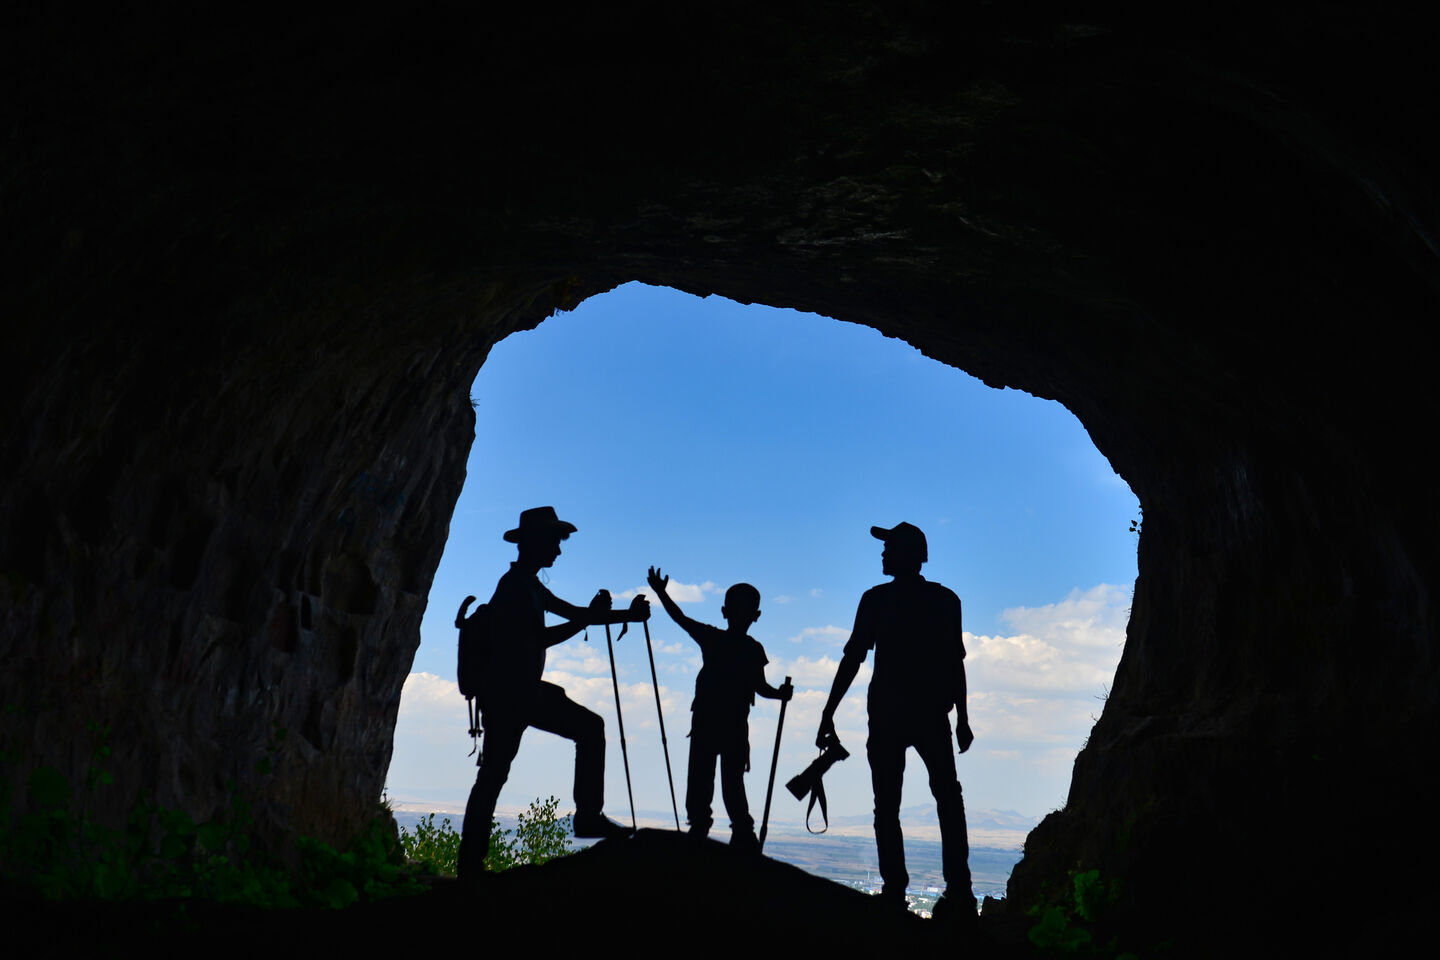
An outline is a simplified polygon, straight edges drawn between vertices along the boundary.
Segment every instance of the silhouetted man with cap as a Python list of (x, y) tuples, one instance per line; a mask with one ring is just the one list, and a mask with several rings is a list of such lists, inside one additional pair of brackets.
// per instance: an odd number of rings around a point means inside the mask
[[(627, 611), (611, 611), (609, 594), (602, 590), (588, 607), (577, 607), (557, 598), (538, 580), (538, 571), (551, 566), (561, 552), (560, 543), (578, 528), (558, 518), (552, 506), (523, 510), (518, 528), (505, 532), (504, 539), (518, 546), (518, 558), (501, 578), (488, 605), (489, 635), (478, 697), (485, 730), (484, 749), (463, 822), (458, 868), (460, 877), (473, 880), (483, 871), (495, 805), (526, 727), (534, 727), (576, 741), (573, 826), (576, 837), (606, 837), (630, 832), (603, 815), (605, 736), (602, 717), (570, 700), (560, 686), (542, 681), (546, 648), (567, 640), (586, 626), (648, 620), (649, 606), (645, 596), (637, 596)], [(564, 618), (567, 623), (545, 627), (546, 611)]]
[(950, 589), (921, 577), (920, 566), (929, 559), (926, 539), (919, 527), (903, 522), (892, 528), (871, 527), (872, 536), (883, 541), (882, 571), (894, 580), (867, 590), (859, 604), (854, 625), (822, 715), (816, 744), (822, 748), (836, 737), (833, 715), (872, 648), (876, 654), (868, 695), (869, 731), (867, 754), (872, 774), (877, 850), (884, 897), (903, 909), (908, 882), (899, 813), (906, 749), (913, 745), (927, 767), (941, 831), (943, 867), (948, 889), (934, 912), (974, 917), (975, 903), (968, 864), (968, 843), (962, 793), (951, 748), (950, 709), (958, 708), (956, 739), (961, 754), (974, 742), (968, 721), (960, 599)]

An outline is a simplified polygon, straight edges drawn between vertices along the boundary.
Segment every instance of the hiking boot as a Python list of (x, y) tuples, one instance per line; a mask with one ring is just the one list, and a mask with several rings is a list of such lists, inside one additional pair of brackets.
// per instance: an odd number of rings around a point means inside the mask
[(593, 814), (583, 815), (576, 813), (573, 822), (574, 835), (578, 838), (596, 838), (603, 839), (630, 835), (633, 831), (610, 819), (602, 814)]
[(892, 885), (886, 884), (877, 898), (884, 905), (883, 909), (887, 912), (892, 912), (903, 915), (909, 912), (909, 907), (904, 888), (894, 889)]
[(729, 844), (730, 848), (743, 853), (758, 853), (760, 849), (758, 840), (753, 830), (733, 831)]
[(472, 885), (478, 884), (487, 871), (483, 855), (477, 855), (476, 851), (488, 848), (488, 836), (483, 843), (476, 842), (464, 837), (459, 846), (457, 857), (457, 877), (463, 884)]
[(969, 924), (977, 920), (976, 903), (974, 897), (952, 896), (947, 892), (937, 899), (931, 911), (931, 916), (933, 920), (949, 923), (962, 924)]

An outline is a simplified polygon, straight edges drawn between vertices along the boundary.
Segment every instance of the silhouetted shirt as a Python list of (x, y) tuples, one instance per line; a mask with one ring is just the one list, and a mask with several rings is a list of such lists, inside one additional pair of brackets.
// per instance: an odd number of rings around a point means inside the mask
[(870, 718), (944, 714), (956, 704), (965, 653), (962, 632), (961, 602), (954, 592), (917, 574), (873, 587), (861, 597), (852, 633), (843, 653), (862, 660), (872, 648), (876, 652), (868, 695)]
[(748, 713), (760, 685), (765, 682), (764, 669), (768, 659), (761, 644), (747, 635), (735, 636), (728, 631), (709, 625), (693, 621), (684, 627), (701, 649), (704, 664), (696, 679), (696, 691), (692, 706), (692, 730), (701, 729), (727, 735), (748, 737)]
[(544, 612), (556, 610), (559, 602), (535, 575), (525, 573), (513, 562), (510, 570), (501, 577), (490, 603), (492, 630), (481, 682), (483, 704), (488, 698), (493, 704), (497, 697), (512, 701), (530, 697), (543, 675), (546, 653)]

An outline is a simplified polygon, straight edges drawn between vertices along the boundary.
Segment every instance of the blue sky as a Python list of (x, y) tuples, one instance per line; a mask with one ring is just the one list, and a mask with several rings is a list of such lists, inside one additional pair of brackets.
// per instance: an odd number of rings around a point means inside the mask
[[(581, 605), (604, 586), (621, 602), (643, 586), (648, 565), (661, 565), (689, 616), (719, 625), (723, 589), (743, 579), (761, 590), (763, 615), (750, 632), (767, 650), (771, 683), (793, 674), (798, 693), (786, 716), (778, 782), (810, 762), (818, 718), (861, 592), (884, 579), (870, 526), (910, 521), (926, 531), (931, 559), (922, 572), (956, 590), (964, 605), (974, 747), (958, 761), (968, 809), (1014, 810), (1036, 818), (1063, 803), (1074, 755), (1088, 733), (1119, 658), (1136, 570), (1136, 499), (1065, 407), (1015, 390), (996, 390), (871, 329), (818, 316), (631, 283), (506, 339), (493, 349), (472, 390), (478, 405), (475, 443), (402, 703), (388, 788), (391, 799), (463, 803), (474, 775), (462, 701), (455, 688), (455, 607), (467, 593), (486, 600), (516, 552), (500, 538), (525, 508), (549, 504), (579, 528), (548, 575), (553, 593)], [(668, 814), (669, 799), (643, 634), (636, 628), (615, 648), (637, 808)], [(603, 629), (590, 629), (588, 643), (577, 638), (550, 650), (546, 677), (607, 718), (607, 813), (626, 821), (628, 812)], [(682, 818), (687, 721), (699, 651), (655, 604), (651, 630)], [(537, 796), (571, 797), (571, 744), (533, 730), (527, 734), (500, 803), (522, 807)], [(833, 815), (869, 814), (871, 799), (863, 750), (866, 668), (836, 718), (842, 739), (856, 755), (826, 779)], [(753, 772), (746, 777), (753, 813), (760, 816), (777, 708), (762, 700), (751, 714)], [(912, 756), (904, 803), (930, 804), (922, 765)], [(772, 819), (803, 818), (803, 810), (781, 790)]]

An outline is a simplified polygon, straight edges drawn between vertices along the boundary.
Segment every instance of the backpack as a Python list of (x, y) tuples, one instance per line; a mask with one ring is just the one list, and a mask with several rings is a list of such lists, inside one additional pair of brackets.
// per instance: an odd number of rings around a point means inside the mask
[(490, 653), (490, 613), (488, 604), (481, 604), (467, 617), (467, 608), (477, 598), (467, 595), (456, 614), (455, 625), (459, 629), (457, 679), (460, 692), (466, 699), (470, 734), (474, 744), (470, 755), (477, 753), (481, 733), (479, 705), (475, 702), (479, 694)]

